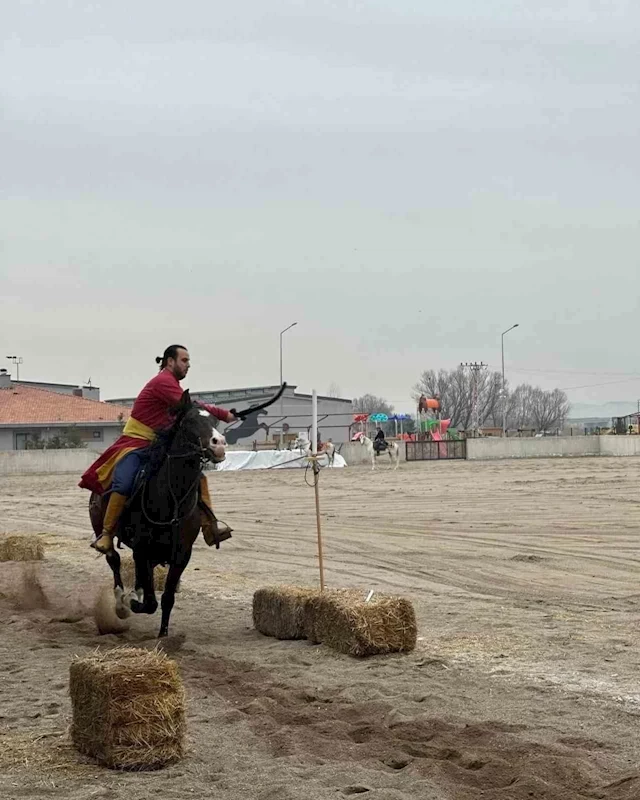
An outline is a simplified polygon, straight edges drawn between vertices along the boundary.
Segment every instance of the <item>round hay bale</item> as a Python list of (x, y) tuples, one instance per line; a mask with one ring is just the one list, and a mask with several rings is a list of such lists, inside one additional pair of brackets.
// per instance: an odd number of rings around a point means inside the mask
[(162, 652), (123, 647), (107, 651), (98, 651), (86, 657), (74, 659), (70, 667), (70, 691), (73, 715), (71, 729), (71, 739), (80, 752), (95, 759), (101, 764), (114, 769), (139, 770), (158, 769), (183, 757), (185, 730), (184, 690), (176, 664)]
[(318, 590), (308, 588), (284, 585), (261, 588), (255, 592), (253, 598), (253, 621), (256, 629), (265, 635), (287, 640), (307, 638), (305, 627), (305, 609), (307, 600), (318, 595)]
[[(121, 555), (121, 575), (125, 588), (135, 589), (135, 564), (131, 553)], [(154, 582), (155, 590), (159, 592), (165, 591), (164, 590), (168, 573), (168, 566), (158, 565), (154, 569)], [(179, 592), (181, 581), (178, 584), (176, 591)]]
[(37, 534), (0, 534), (0, 562), (15, 561), (19, 562), (36, 561), (44, 560), (44, 544)]
[(316, 643), (323, 643), (340, 652), (358, 657), (397, 652), (410, 652), (415, 648), (417, 637), (417, 624), (414, 610), (410, 601), (402, 597), (374, 594), (368, 603), (364, 592), (357, 590), (335, 590), (321, 593), (307, 599), (305, 611), (305, 631), (308, 639)]

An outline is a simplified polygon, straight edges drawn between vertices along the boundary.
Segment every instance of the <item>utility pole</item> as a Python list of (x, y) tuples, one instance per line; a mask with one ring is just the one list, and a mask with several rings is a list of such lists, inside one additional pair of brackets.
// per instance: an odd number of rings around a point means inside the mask
[(517, 322), (501, 334), (502, 373), (502, 436), (506, 438), (507, 432), (507, 422), (506, 417), (507, 397), (506, 390), (505, 369), (504, 346), (504, 339), (505, 335), (519, 326)]
[(482, 362), (464, 362), (459, 366), (470, 371), (471, 375), (472, 410), (472, 429), (475, 437), (478, 435), (479, 427), (478, 391), (478, 382), (480, 372), (487, 368), (488, 365)]
[[(282, 386), (283, 380), (283, 335), (289, 330), (297, 325), (297, 322), (294, 322), (280, 332), (280, 347), (279, 351), (280, 357), (280, 386)], [(284, 421), (284, 399), (281, 397), (280, 404), (280, 411), (282, 419), (280, 424), (281, 424), (279, 444), (279, 449), (283, 450), (284, 438), (284, 432), (283, 427)]]

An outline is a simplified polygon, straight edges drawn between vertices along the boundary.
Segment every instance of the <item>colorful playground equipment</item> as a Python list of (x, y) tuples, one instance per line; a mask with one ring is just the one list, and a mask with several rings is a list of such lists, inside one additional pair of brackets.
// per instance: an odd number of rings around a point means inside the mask
[[(419, 398), (417, 414), (417, 423), (418, 439), (442, 442), (446, 440), (461, 440), (455, 428), (451, 427), (451, 419), (440, 419), (440, 413), (441, 407), (439, 398), (428, 398), (424, 395)], [(446, 458), (446, 445), (443, 445), (441, 455)]]
[(358, 426), (359, 431), (352, 437), (352, 441), (361, 436), (368, 436), (368, 423), (381, 424), (391, 421), (395, 423), (395, 438), (407, 441), (426, 440), (441, 442), (448, 440), (460, 440), (458, 433), (451, 425), (451, 419), (440, 419), (441, 405), (438, 397), (428, 398), (423, 395), (419, 398), (416, 419), (416, 434), (408, 434), (404, 432), (404, 422), (411, 419), (411, 415), (405, 414), (396, 414), (389, 416), (384, 413), (358, 413), (353, 416), (352, 427)]

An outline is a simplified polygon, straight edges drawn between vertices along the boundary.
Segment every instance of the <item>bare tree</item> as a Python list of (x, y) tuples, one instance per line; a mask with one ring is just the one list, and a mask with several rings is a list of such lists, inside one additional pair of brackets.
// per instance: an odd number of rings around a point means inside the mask
[[(451, 419), (452, 426), (467, 429), (471, 427), (473, 412), (473, 397), (472, 376), (461, 367), (455, 370), (425, 371), (414, 388), (414, 396), (416, 400), (422, 393), (428, 397), (436, 397), (440, 399), (442, 417)], [(477, 374), (478, 386), (478, 417), (480, 426), (497, 426), (501, 411), (501, 377), (499, 372), (481, 372)]]
[(532, 418), (533, 426), (539, 431), (552, 431), (562, 428), (569, 413), (570, 407), (567, 396), (562, 390), (558, 389), (551, 391), (545, 391), (539, 388), (534, 388), (532, 396)]
[(335, 382), (331, 382), (327, 391), (327, 396), (333, 398), (337, 398), (341, 397), (341, 390), (338, 384), (334, 381)]
[[(356, 413), (365, 413), (369, 414), (382, 413), (390, 417), (394, 414), (394, 409), (393, 405), (387, 402), (384, 398), (370, 394), (364, 395), (353, 400), (353, 411)], [(389, 422), (379, 424), (387, 436), (391, 434), (395, 431), (395, 426), (393, 422)]]
[[(534, 428), (540, 431), (557, 429), (563, 426), (570, 408), (566, 394), (558, 389), (548, 391), (522, 383), (512, 393), (506, 385), (506, 408), (507, 426), (512, 429)], [(436, 397), (440, 399), (442, 417), (451, 419), (453, 426), (468, 429), (472, 423), (472, 401), (473, 391), (471, 374), (461, 368), (455, 370), (425, 371), (414, 388), (414, 397), (424, 394), (429, 397)], [(480, 427), (501, 427), (503, 406), (502, 379), (500, 372), (481, 372), (477, 374), (478, 384), (478, 416)]]

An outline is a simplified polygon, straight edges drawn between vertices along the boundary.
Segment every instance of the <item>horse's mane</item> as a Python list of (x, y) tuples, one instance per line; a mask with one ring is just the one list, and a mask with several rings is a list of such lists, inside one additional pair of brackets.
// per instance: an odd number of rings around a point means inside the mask
[(176, 413), (174, 422), (168, 429), (158, 432), (155, 441), (148, 447), (148, 463), (147, 476), (151, 477), (157, 474), (165, 459), (165, 458), (173, 443), (176, 435), (192, 406), (184, 410), (180, 410)]

